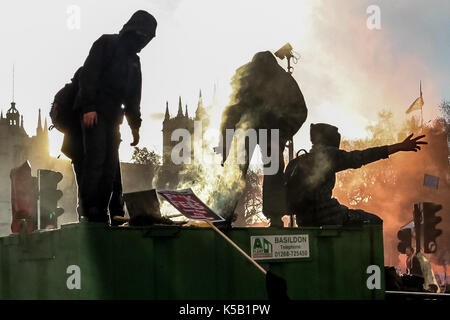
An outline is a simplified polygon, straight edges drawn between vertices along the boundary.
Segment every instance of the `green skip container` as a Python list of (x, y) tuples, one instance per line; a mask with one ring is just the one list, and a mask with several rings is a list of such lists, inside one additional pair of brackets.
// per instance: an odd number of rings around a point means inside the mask
[[(108, 227), (102, 224), (85, 222), (64, 225), (56, 230), (15, 234), (0, 238), (0, 299), (151, 299), (157, 300), (190, 299), (194, 300), (248, 299), (252, 300), (267, 299), (264, 274), (259, 270), (223, 238), (211, 228), (169, 226), (137, 227)], [(287, 282), (288, 296), (292, 299), (320, 300), (325, 299), (385, 299), (382, 226), (368, 226), (350, 229), (339, 226), (330, 226), (321, 228), (235, 228), (223, 232), (264, 268), (284, 278)]]

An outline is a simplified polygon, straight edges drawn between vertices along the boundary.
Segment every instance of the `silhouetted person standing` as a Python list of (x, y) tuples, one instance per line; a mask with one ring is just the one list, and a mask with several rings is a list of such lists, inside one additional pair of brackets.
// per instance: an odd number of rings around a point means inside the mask
[[(120, 212), (123, 208), (122, 191), (118, 150), (121, 141), (119, 127), (125, 116), (132, 131), (133, 138), (132, 147), (139, 143), (139, 129), (141, 125), (140, 101), (141, 97), (141, 68), (138, 53), (154, 38), (157, 25), (155, 18), (146, 11), (140, 10), (135, 13), (123, 27), (119, 34), (105, 34), (95, 41), (82, 68), (79, 80), (79, 90), (75, 102), (75, 109), (80, 111), (81, 119), (81, 132), (83, 147), (83, 157), (74, 157), (73, 162), (79, 188), (79, 195), (83, 215), (90, 221), (107, 222), (107, 211), (110, 200), (115, 202), (116, 209)], [(114, 206), (110, 206), (110, 214), (114, 217)], [(114, 199), (110, 198), (114, 189)]]
[(287, 189), (289, 209), (296, 215), (298, 226), (344, 225), (355, 223), (382, 224), (382, 220), (375, 215), (361, 210), (354, 210), (340, 204), (332, 195), (336, 180), (335, 173), (351, 168), (356, 169), (362, 166), (378, 160), (388, 158), (391, 154), (401, 151), (417, 151), (421, 149), (419, 145), (427, 143), (419, 140), (425, 135), (412, 138), (412, 134), (400, 143), (347, 152), (347, 151), (339, 149), (341, 137), (337, 127), (328, 124), (320, 123), (318, 124), (311, 124), (310, 131), (312, 146), (310, 152), (300, 156), (290, 162), (285, 171), (285, 177), (287, 181)]
[(420, 264), (419, 260), (415, 254), (414, 249), (411, 247), (407, 247), (405, 251), (406, 257), (407, 255), (406, 264), (406, 270), (407, 274), (416, 276), (423, 277), (423, 275)]
[[(276, 149), (279, 158), (264, 164), (264, 168), (277, 167), (276, 172), (268, 173), (264, 172), (262, 192), (264, 215), (269, 218), (271, 227), (282, 227), (283, 223), (281, 219), (286, 210), (285, 193), (283, 186), (283, 179), (284, 163), (283, 152), (287, 143), (298, 131), (306, 120), (307, 114), (307, 109), (305, 100), (299, 86), (293, 77), (279, 65), (274, 55), (270, 51), (257, 52), (250, 62), (238, 68), (231, 82), (232, 92), (229, 105), (223, 110), (220, 128), (223, 138), (227, 137), (227, 130), (243, 130), (254, 129), (258, 133), (257, 142), (261, 148), (266, 149), (267, 155), (275, 154)], [(244, 181), (255, 147), (247, 143), (244, 149), (245, 154), (244, 163), (238, 164)], [(225, 215), (234, 212), (241, 193), (236, 191), (232, 197), (227, 198), (226, 207), (221, 209)], [(232, 139), (225, 139), (218, 146), (225, 146), (222, 163), (226, 161), (230, 151), (234, 148)], [(272, 142), (271, 134), (278, 130), (279, 138), (277, 142)], [(267, 139), (260, 139), (260, 133), (266, 129), (268, 133)], [(231, 225), (232, 215), (228, 215), (226, 225)]]
[(407, 257), (406, 262), (406, 274), (402, 274), (402, 280), (404, 287), (403, 289), (407, 291), (424, 291), (424, 285), (425, 281), (423, 273), (418, 256), (415, 254), (415, 250), (410, 246), (405, 249), (405, 253)]

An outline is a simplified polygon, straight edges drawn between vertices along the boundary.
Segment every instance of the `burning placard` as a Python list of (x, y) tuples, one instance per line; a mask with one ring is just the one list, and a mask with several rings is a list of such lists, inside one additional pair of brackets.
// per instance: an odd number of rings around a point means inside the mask
[(181, 213), (188, 219), (213, 222), (217, 222), (226, 221), (221, 216), (217, 214), (205, 204), (195, 195), (191, 189), (185, 189), (177, 191), (167, 190), (159, 190), (156, 192), (163, 197)]

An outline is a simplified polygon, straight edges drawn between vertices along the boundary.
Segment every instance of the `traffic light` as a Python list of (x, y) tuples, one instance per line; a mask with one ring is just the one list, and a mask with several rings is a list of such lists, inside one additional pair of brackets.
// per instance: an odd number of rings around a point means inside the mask
[(20, 233), (20, 224), (21, 220), (25, 219), (28, 233), (30, 233), (36, 229), (37, 222), (36, 213), (36, 201), (37, 203), (36, 194), (37, 196), (35, 177), (31, 177), (31, 168), (30, 163), (27, 161), (20, 166), (21, 167), (14, 168), (10, 171), (11, 187), (12, 222), (11, 225), (11, 229), (12, 233)]
[(442, 230), (436, 229), (436, 225), (442, 221), (442, 218), (435, 215), (438, 211), (442, 209), (441, 205), (429, 202), (423, 202), (423, 228), (424, 232), (423, 236), (424, 240), (424, 253), (432, 253), (436, 252), (437, 248), (436, 242), (436, 238), (442, 234)]
[(403, 254), (405, 253), (407, 247), (411, 247), (412, 237), (412, 230), (408, 228), (404, 228), (406, 229), (400, 229), (398, 232), (397, 236), (400, 241), (397, 247), (398, 251)]
[(58, 200), (62, 197), (63, 194), (61, 190), (57, 190), (57, 184), (62, 180), (63, 176), (61, 173), (49, 170), (44, 170), (40, 169), (38, 172), (38, 190), (39, 194), (38, 203), (38, 210), (39, 216), (38, 225), (38, 229), (55, 228), (57, 227), (57, 219), (64, 211), (64, 209), (57, 207)]

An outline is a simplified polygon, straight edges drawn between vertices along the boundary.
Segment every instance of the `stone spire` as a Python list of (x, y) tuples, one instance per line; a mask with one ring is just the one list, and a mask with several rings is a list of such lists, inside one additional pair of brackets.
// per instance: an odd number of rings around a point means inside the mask
[(164, 120), (168, 120), (170, 119), (170, 115), (168, 105), (168, 101), (166, 101), (166, 108)]
[(38, 118), (37, 134), (41, 133), (43, 129), (42, 130), (41, 115), (41, 109), (39, 109)]
[(12, 102), (14, 102), (15, 98), (15, 67), (13, 63), (12, 78)]
[[(21, 114), (21, 126), (23, 129), (24, 125), (23, 114), (22, 116)], [(2, 115), (2, 117), (3, 117), (3, 116)]]
[(182, 104), (181, 99), (181, 95), (179, 98), (179, 103), (177, 117), (183, 117)]
[(201, 89), (199, 95), (198, 106), (196, 112), (196, 119), (202, 119), (205, 114), (205, 110), (203, 106), (202, 94)]
[(198, 108), (203, 108), (203, 104), (202, 95), (201, 88), (199, 92)]
[(189, 118), (187, 117), (189, 117), (188, 114), (188, 107), (186, 103), (185, 108), (185, 117)]
[(47, 137), (48, 135), (48, 130), (47, 119), (45, 116), (44, 131), (44, 133)]

